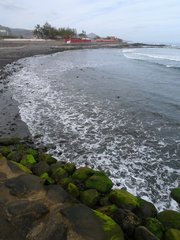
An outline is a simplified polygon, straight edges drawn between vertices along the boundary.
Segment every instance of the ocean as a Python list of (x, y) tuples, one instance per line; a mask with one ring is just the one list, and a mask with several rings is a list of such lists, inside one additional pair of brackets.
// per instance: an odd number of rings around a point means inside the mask
[(9, 70), (15, 70), (9, 78), (9, 87), (13, 97), (18, 103), (21, 117), (28, 127), (37, 144), (47, 146), (50, 153), (60, 160), (74, 162), (79, 166), (87, 165), (99, 170), (104, 170), (111, 178), (117, 188), (125, 188), (132, 193), (155, 204), (158, 210), (169, 209), (179, 210), (178, 205), (169, 196), (172, 188), (179, 186), (180, 166), (180, 49), (171, 47), (164, 48), (105, 49), (67, 51), (49, 55), (31, 57), (19, 60), (16, 65), (7, 65)]

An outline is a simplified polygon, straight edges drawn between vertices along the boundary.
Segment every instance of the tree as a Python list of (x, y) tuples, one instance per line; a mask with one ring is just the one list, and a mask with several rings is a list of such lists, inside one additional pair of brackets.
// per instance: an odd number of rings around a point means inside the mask
[(78, 33), (79, 37), (84, 38), (88, 37), (87, 36), (86, 31), (82, 30), (82, 31), (79, 35)]

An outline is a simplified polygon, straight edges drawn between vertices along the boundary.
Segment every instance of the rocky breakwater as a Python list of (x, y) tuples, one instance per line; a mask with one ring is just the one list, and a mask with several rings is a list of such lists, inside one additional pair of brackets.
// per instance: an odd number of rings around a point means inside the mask
[[(134, 240), (180, 240), (180, 213), (170, 210), (166, 210), (158, 213), (153, 204), (137, 197), (122, 189), (112, 189), (113, 183), (104, 172), (94, 170), (86, 166), (77, 168), (74, 163), (59, 162), (51, 156), (47, 154), (41, 149), (35, 149), (31, 141), (25, 141), (17, 138), (9, 139), (0, 139), (0, 239), (5, 240), (21, 240), (25, 239), (30, 240), (79, 240), (84, 239), (91, 240)], [(172, 190), (172, 196), (179, 202), (179, 189)]]

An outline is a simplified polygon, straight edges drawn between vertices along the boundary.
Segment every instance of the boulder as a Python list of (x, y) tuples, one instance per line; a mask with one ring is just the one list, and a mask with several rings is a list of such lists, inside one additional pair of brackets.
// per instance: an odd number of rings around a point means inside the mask
[(147, 218), (146, 220), (145, 227), (157, 237), (157, 238), (162, 239), (164, 234), (165, 229), (164, 228), (161, 222), (159, 221), (155, 218)]
[(13, 165), (15, 167), (13, 167), (16, 171), (16, 169), (22, 170), (24, 173), (31, 174), (32, 174), (32, 171), (30, 169), (23, 165), (19, 163), (12, 161), (11, 161), (7, 164), (10, 166), (11, 170), (13, 170), (12, 167)]
[(109, 205), (98, 208), (97, 211), (102, 212), (100, 213), (106, 214), (106, 215), (111, 217), (112, 218), (114, 214), (118, 209), (118, 207), (114, 204), (110, 205)]
[(44, 172), (46, 173), (41, 174), (40, 177), (43, 181), (44, 179), (44, 184), (46, 185), (53, 184), (56, 182), (47, 174), (49, 173)]
[(70, 194), (76, 198), (78, 197), (80, 193), (79, 190), (75, 184), (71, 183), (69, 183), (67, 189), (67, 190)]
[(21, 139), (17, 137), (14, 137), (10, 138), (0, 138), (0, 145), (3, 146), (8, 146), (12, 145), (17, 144), (19, 143)]
[(34, 166), (32, 165), (36, 164), (36, 161), (33, 156), (34, 155), (28, 154), (27, 155), (26, 154), (20, 162), (20, 164), (25, 165), (23, 166), (29, 167)]
[(180, 203), (180, 188), (176, 188), (172, 190), (171, 192), (171, 196), (179, 205)]
[(162, 223), (166, 230), (169, 230), (167, 229), (172, 228), (180, 230), (180, 213), (172, 210), (165, 210), (161, 212), (157, 215), (157, 219)]
[(72, 178), (80, 181), (84, 181), (88, 179), (88, 178), (94, 174), (94, 170), (90, 168), (86, 167), (81, 167), (75, 171), (72, 176)]
[(131, 210), (135, 209), (135, 208), (140, 206), (139, 199), (130, 193), (123, 189), (115, 189), (117, 190), (113, 190), (110, 194), (109, 198), (111, 202), (117, 205), (118, 207)]
[(66, 163), (63, 168), (64, 168), (65, 171), (70, 175), (74, 174), (73, 173), (76, 169), (76, 165), (73, 163)]
[(1, 149), (1, 152), (6, 158), (8, 155), (11, 151), (9, 147), (5, 146)]
[(46, 154), (42, 153), (44, 154), (39, 154), (39, 161), (44, 161), (48, 164), (50, 165), (55, 163), (58, 161), (50, 155), (48, 154)]
[(80, 196), (80, 200), (86, 205), (90, 207), (94, 207), (97, 203), (99, 199), (99, 194), (96, 189), (88, 189), (88, 190), (81, 192)]
[(172, 229), (172, 228), (168, 230), (165, 234), (165, 240), (180, 240), (180, 231), (176, 229)]
[(52, 176), (54, 180), (58, 182), (59, 180), (68, 176), (68, 173), (62, 168), (60, 167), (56, 169), (52, 172)]
[(137, 227), (135, 231), (134, 238), (136, 240), (159, 240), (158, 238), (145, 227), (141, 226), (140, 226), (138, 227)]
[(157, 210), (153, 204), (152, 203), (145, 200), (139, 198), (139, 204), (133, 211), (136, 215), (143, 219), (145, 219), (151, 217), (156, 217), (157, 215)]
[(7, 159), (10, 160), (14, 161), (19, 162), (22, 160), (24, 154), (21, 152), (16, 151), (12, 151), (7, 155)]
[(117, 209), (114, 213), (112, 218), (120, 225), (123, 230), (128, 236), (132, 237), (137, 226), (141, 225), (142, 221), (142, 220), (133, 213), (131, 211), (124, 209)]
[(98, 192), (103, 193), (108, 193), (111, 189), (113, 185), (112, 181), (107, 177), (105, 173), (101, 172), (97, 172), (95, 173), (90, 177), (89, 177), (85, 183), (86, 187), (90, 189), (96, 189)]
[(49, 165), (45, 162), (41, 161), (39, 162), (34, 165), (33, 164), (32, 170), (35, 175), (39, 176), (46, 172), (49, 173), (50, 169)]

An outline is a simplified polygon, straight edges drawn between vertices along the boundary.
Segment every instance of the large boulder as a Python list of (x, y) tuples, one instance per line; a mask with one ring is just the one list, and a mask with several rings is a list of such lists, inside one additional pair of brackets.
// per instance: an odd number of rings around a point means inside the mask
[(141, 226), (137, 227), (135, 231), (134, 238), (136, 240), (159, 240), (159, 238), (158, 238), (145, 227), (144, 226)]
[(84, 181), (94, 174), (94, 170), (90, 168), (86, 167), (81, 167), (75, 171), (72, 176), (72, 178), (80, 181)]
[(86, 187), (90, 189), (96, 189), (98, 192), (103, 193), (108, 193), (111, 189), (113, 185), (112, 181), (107, 177), (105, 173), (101, 172), (97, 172), (95, 173), (90, 177), (89, 177), (85, 183)]
[(153, 204), (152, 203), (145, 200), (139, 198), (139, 204), (133, 211), (136, 215), (143, 219), (145, 219), (149, 217), (156, 217), (157, 215), (157, 210)]
[(177, 212), (172, 210), (165, 210), (161, 212), (157, 215), (158, 220), (162, 223), (166, 230), (169, 230), (167, 229), (172, 228), (180, 230), (180, 213)]
[(88, 190), (81, 192), (80, 197), (80, 198), (82, 202), (83, 203), (88, 206), (90, 207), (94, 207), (97, 203), (99, 199), (99, 194), (96, 189), (88, 189)]
[(36, 163), (32, 168), (33, 173), (38, 176), (42, 175), (42, 174), (47, 172), (48, 174), (50, 170), (50, 169), (49, 165), (45, 162), (43, 161), (39, 161), (41, 162)]
[(130, 193), (123, 189), (115, 189), (117, 190), (113, 190), (110, 194), (110, 198), (109, 196), (110, 201), (118, 206), (118, 207), (131, 210), (136, 208), (140, 206), (139, 199)]

